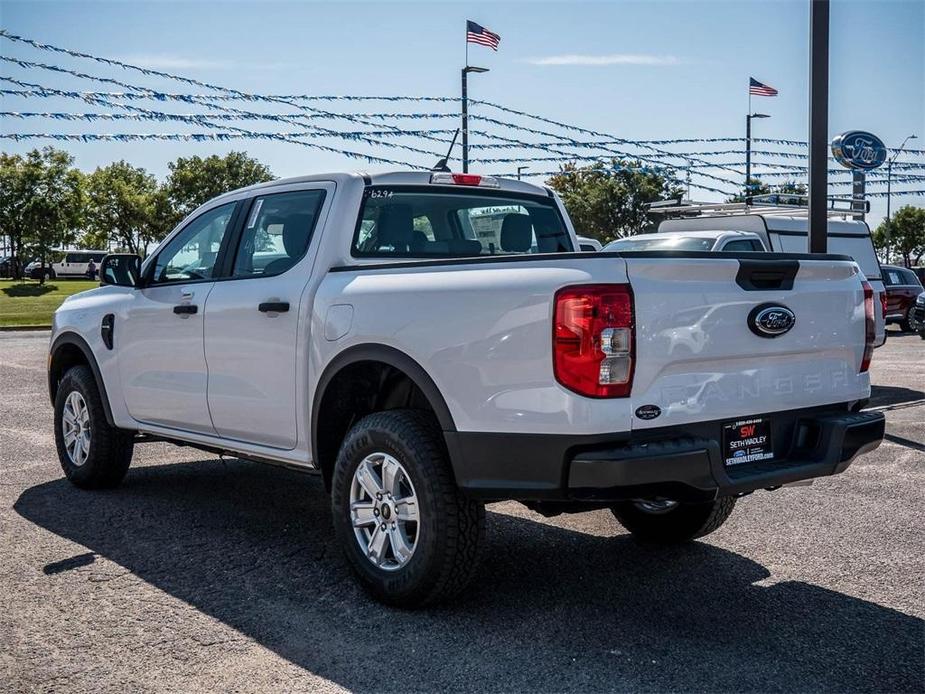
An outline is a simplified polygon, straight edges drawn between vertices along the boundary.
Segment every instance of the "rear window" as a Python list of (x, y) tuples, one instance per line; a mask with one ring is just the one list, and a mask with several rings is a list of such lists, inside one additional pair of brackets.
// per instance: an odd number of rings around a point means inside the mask
[[(855, 260), (863, 273), (869, 279), (881, 279), (881, 269), (872, 244), (871, 238), (866, 234), (834, 236), (830, 232), (827, 243), (827, 253), (834, 254), (846, 255)], [(806, 233), (794, 233), (780, 234), (771, 230), (772, 246), (774, 251), (789, 253), (808, 253), (808, 242)]]
[(706, 238), (671, 236), (666, 235), (659, 237), (655, 235), (646, 238), (634, 237), (619, 239), (608, 244), (603, 250), (608, 251), (665, 251), (669, 250), (688, 251), (710, 251), (714, 243), (714, 239)]
[(395, 257), (432, 258), (535, 254), (573, 251), (572, 242), (561, 216), (551, 199), (532, 196), (518, 196), (497, 192), (486, 193), (480, 192), (377, 187), (368, 187), (365, 192), (362, 209), (352, 246), (352, 254), (357, 257)]

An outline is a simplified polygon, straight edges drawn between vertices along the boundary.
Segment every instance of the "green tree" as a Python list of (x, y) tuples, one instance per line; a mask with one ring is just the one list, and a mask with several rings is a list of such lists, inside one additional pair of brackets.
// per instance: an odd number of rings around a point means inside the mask
[(145, 256), (150, 244), (160, 239), (163, 235), (155, 220), (155, 208), (158, 186), (154, 177), (141, 168), (131, 166), (123, 160), (97, 169), (87, 177), (87, 228), (83, 242), (89, 247), (104, 247), (112, 241), (129, 252)]
[(892, 253), (899, 253), (905, 266), (912, 267), (919, 265), (925, 253), (925, 208), (906, 205), (894, 213), (890, 221), (885, 220), (878, 226), (873, 235), (874, 244), (878, 251), (882, 253), (888, 262), (890, 258), (886, 256), (887, 238), (887, 232), (889, 228), (889, 246)]
[(648, 203), (667, 198), (680, 196), (682, 191), (668, 169), (656, 171), (644, 168), (639, 162), (615, 159), (608, 163), (600, 162), (581, 168), (569, 163), (547, 182), (561, 197), (578, 234), (598, 239), (602, 243), (641, 232), (648, 222)]
[(243, 152), (231, 152), (223, 157), (215, 155), (204, 158), (197, 156), (177, 159), (169, 164), (170, 173), (163, 189), (164, 199), (160, 208), (159, 223), (167, 227), (161, 231), (165, 234), (184, 217), (205, 202), (219, 195), (238, 188), (272, 180), (274, 177), (268, 167)]
[[(28, 152), (25, 156), (5, 155), (0, 163), (0, 189), (0, 225), (10, 238), (14, 254), (21, 260), (27, 251), (36, 255), (42, 262), (43, 268), (48, 261), (53, 248), (69, 244), (76, 238), (83, 220), (84, 194), (84, 175), (72, 166), (73, 158), (64, 151), (47, 147)], [(18, 266), (15, 270), (17, 277), (21, 276)]]
[[(807, 188), (805, 184), (792, 181), (788, 181), (782, 184), (775, 186), (771, 186), (763, 182), (757, 178), (749, 178), (749, 184), (750, 194), (753, 196), (776, 194), (784, 196), (788, 195), (803, 196), (807, 195)], [(739, 193), (728, 198), (726, 202), (745, 202), (745, 193)], [(801, 204), (799, 200), (794, 200), (793, 204)]]
[(24, 194), (24, 159), (19, 155), (12, 155), (0, 152), (0, 233), (8, 237), (10, 245), (10, 253), (13, 260), (11, 264), (12, 276), (17, 279), (21, 277), (22, 268), (23, 242), (26, 227), (24, 218), (26, 198)]

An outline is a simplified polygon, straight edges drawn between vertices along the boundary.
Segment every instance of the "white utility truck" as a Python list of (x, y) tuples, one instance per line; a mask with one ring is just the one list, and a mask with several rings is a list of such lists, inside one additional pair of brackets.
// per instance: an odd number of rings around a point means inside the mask
[(281, 180), (228, 193), (193, 211), (142, 264), (136, 256), (110, 255), (102, 262), (102, 287), (67, 298), (55, 315), (47, 370), (58, 452), (66, 476), (80, 488), (114, 487), (127, 472), (135, 444), (165, 440), (223, 454), (319, 472), (330, 494), (334, 528), (361, 584), (382, 601), (407, 606), (430, 604), (465, 589), (476, 569), (484, 535), (484, 503), (515, 499), (546, 515), (606, 507), (635, 536), (651, 542), (679, 542), (702, 536), (720, 527), (742, 495), (842, 472), (857, 456), (877, 447), (884, 433), (884, 415), (861, 411), (871, 392), (868, 368), (874, 337), (874, 294), (855, 261), (846, 256), (785, 253), (658, 251), (582, 254), (560, 199), (548, 188), (471, 174), (405, 172), (374, 175), (339, 173)]

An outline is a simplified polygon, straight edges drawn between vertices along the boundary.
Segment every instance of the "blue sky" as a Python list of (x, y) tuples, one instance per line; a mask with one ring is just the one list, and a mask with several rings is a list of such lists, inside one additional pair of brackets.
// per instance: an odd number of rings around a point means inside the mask
[[(749, 74), (777, 88), (781, 96), (753, 99), (753, 108), (773, 116), (755, 123), (755, 136), (803, 140), (807, 131), (808, 1), (533, 3), (330, 3), (12, 2), (0, 2), (0, 24), (9, 31), (42, 41), (255, 93), (281, 93), (457, 96), (464, 51), (464, 21), (470, 17), (503, 36), (499, 52), (471, 45), (469, 62), (492, 69), (470, 79), (470, 96), (629, 139), (743, 136)], [(830, 132), (866, 128), (894, 147), (910, 132), (924, 138), (909, 144), (925, 150), (925, 1), (834, 1), (832, 5)], [(343, 168), (376, 170), (383, 167), (280, 142), (241, 141), (232, 143), (63, 143), (86, 170), (122, 157), (163, 177), (167, 162), (180, 155), (220, 153), (240, 148), (263, 160), (280, 176)], [(0, 41), (2, 55), (61, 65), (158, 89), (187, 92), (200, 90)], [(95, 124), (5, 118), (3, 132), (188, 132), (182, 124), (110, 122)], [(5, 64), (0, 74), (63, 89), (108, 91), (115, 88)], [(79, 101), (4, 97), (4, 111), (101, 111)], [(386, 103), (346, 106), (353, 110), (399, 110)], [(190, 107), (142, 103), (147, 108), (189, 113)], [(3, 143), (3, 150), (20, 152), (42, 143)], [(925, 204), (924, 200), (894, 196), (894, 209), (904, 203)], [(452, 111), (453, 105), (427, 105), (413, 110)], [(406, 157), (352, 143), (338, 146)], [(278, 131), (273, 125), (248, 123), (240, 127)], [(428, 122), (427, 127), (450, 128), (450, 119)], [(555, 169), (555, 164), (536, 163), (532, 171)], [(874, 202), (874, 218), (882, 215), (883, 201)], [(525, 124), (524, 120), (485, 111), (490, 115)], [(431, 151), (434, 143), (406, 140)], [(508, 137), (532, 139), (521, 132), (507, 132)]]

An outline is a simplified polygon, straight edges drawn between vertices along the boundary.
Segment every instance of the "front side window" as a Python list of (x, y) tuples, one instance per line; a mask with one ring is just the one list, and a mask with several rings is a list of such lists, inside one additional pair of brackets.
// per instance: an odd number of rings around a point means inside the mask
[(232, 202), (209, 210), (192, 221), (182, 230), (164, 247), (155, 260), (152, 279), (154, 283), (204, 280), (212, 278), (222, 241), (228, 229), (237, 203)]
[(401, 257), (424, 258), (466, 257), (564, 252), (573, 251), (571, 240), (560, 214), (551, 199), (537, 196), (515, 196), (500, 192), (487, 194), (467, 191), (450, 191), (372, 187), (366, 190), (360, 217), (352, 248), (352, 255), (359, 257)]
[(235, 259), (233, 277), (246, 277), (279, 275), (295, 265), (304, 255), (308, 247), (325, 195), (324, 190), (307, 190), (262, 196), (255, 199), (250, 209)]

